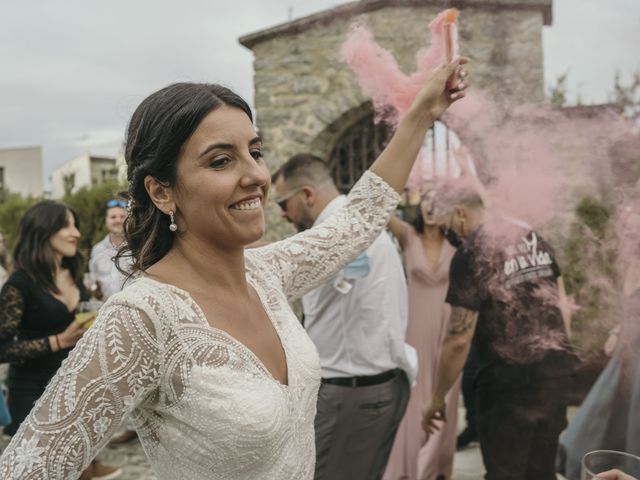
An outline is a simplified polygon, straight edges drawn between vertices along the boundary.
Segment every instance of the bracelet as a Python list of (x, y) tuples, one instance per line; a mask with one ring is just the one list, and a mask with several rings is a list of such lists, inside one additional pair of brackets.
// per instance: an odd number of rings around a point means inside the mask
[(437, 399), (433, 396), (431, 405), (433, 409), (437, 410), (441, 410), (445, 407), (446, 403), (447, 402), (443, 399)]
[(60, 343), (57, 333), (54, 337), (56, 341), (57, 349), (59, 352), (61, 349)]

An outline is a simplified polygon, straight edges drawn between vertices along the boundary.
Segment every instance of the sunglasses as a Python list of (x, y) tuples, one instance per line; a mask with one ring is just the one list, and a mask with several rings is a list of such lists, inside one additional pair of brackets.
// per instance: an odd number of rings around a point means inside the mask
[(122, 208), (126, 209), (127, 207), (127, 202), (126, 202), (122, 200), (118, 200), (112, 199), (114, 200), (109, 200), (107, 203), (107, 208), (119, 207)]
[(282, 211), (286, 211), (287, 209), (288, 200), (301, 191), (304, 187), (300, 187), (300, 188), (294, 190), (281, 197), (280, 198), (275, 200), (277, 204), (281, 209)]

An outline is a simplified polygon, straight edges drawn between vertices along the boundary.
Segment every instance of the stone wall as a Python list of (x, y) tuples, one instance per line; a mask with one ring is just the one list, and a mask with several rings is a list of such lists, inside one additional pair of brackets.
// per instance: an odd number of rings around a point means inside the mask
[[(392, 52), (405, 74), (415, 71), (415, 54), (429, 43), (428, 23), (442, 10), (442, 2), (434, 0), (363, 0), (242, 37), (240, 42), (254, 51), (256, 121), (260, 134), (265, 139), (265, 156), (272, 171), (297, 152), (310, 152), (328, 160), (335, 143), (345, 130), (371, 112), (371, 105), (361, 93), (354, 74), (340, 59), (339, 50), (353, 21), (364, 21), (373, 33), (378, 43)], [(551, 22), (551, 0), (460, 0), (454, 4), (461, 10), (460, 25), (461, 53), (470, 57), (474, 88), (488, 89), (519, 101), (538, 102), (544, 99), (542, 26)], [(269, 227), (266, 239), (273, 240), (292, 233), (292, 229), (280, 221), (277, 207), (270, 205), (267, 213)]]
[[(351, 71), (339, 58), (339, 50), (351, 23), (357, 19), (366, 22), (380, 44), (392, 52), (405, 73), (413, 72), (415, 53), (426, 44), (428, 37), (428, 24), (442, 8), (426, 1), (420, 6), (400, 6), (403, 2), (387, 2), (394, 5), (354, 15), (335, 15), (326, 22), (313, 22), (289, 32), (284, 25), (279, 33), (263, 35), (259, 33), (245, 37), (240, 41), (252, 48), (255, 55), (255, 104), (258, 128), (265, 141), (265, 150), (270, 166), (273, 170), (290, 156), (301, 151), (310, 151), (324, 158), (328, 157), (335, 141), (345, 129), (371, 111)], [(473, 87), (493, 89), (506, 96), (535, 102), (543, 99), (542, 29), (544, 18), (542, 9), (487, 8), (487, 3), (468, 1), (469, 6), (461, 6), (460, 36), (462, 53), (472, 58)], [(503, 1), (498, 3), (520, 6), (530, 3), (522, 0)]]

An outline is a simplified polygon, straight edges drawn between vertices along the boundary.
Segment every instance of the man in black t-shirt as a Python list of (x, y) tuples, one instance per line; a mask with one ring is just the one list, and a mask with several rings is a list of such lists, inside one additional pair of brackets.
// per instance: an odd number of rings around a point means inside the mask
[(452, 307), (447, 335), (442, 346), (435, 391), (430, 405), (425, 406), (422, 426), (428, 434), (438, 429), (436, 420), (444, 420), (444, 398), (463, 368), (472, 340), (477, 350), (479, 368), (477, 376), (478, 434), (488, 480), (504, 479), (551, 480), (556, 478), (554, 464), (559, 435), (566, 425), (566, 398), (573, 361), (568, 339), (568, 317), (558, 306), (566, 305), (560, 272), (551, 247), (535, 232), (511, 220), (489, 218), (479, 195), (472, 187), (458, 181), (440, 188), (433, 201), (436, 217), (444, 230), (463, 239), (451, 263), (449, 288), (446, 300)]

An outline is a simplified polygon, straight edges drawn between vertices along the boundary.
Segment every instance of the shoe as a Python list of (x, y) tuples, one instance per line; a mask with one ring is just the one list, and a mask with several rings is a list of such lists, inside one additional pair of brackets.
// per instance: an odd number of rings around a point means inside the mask
[(123, 473), (122, 469), (109, 466), (102, 463), (96, 460), (92, 461), (93, 471), (93, 480), (112, 480), (120, 477)]
[(472, 443), (478, 441), (476, 429), (467, 427), (458, 435), (456, 444), (457, 450), (464, 449)]
[(115, 437), (113, 437), (109, 443), (109, 445), (119, 445), (127, 443), (132, 441), (138, 437), (137, 432), (133, 430), (126, 430), (121, 434)]

